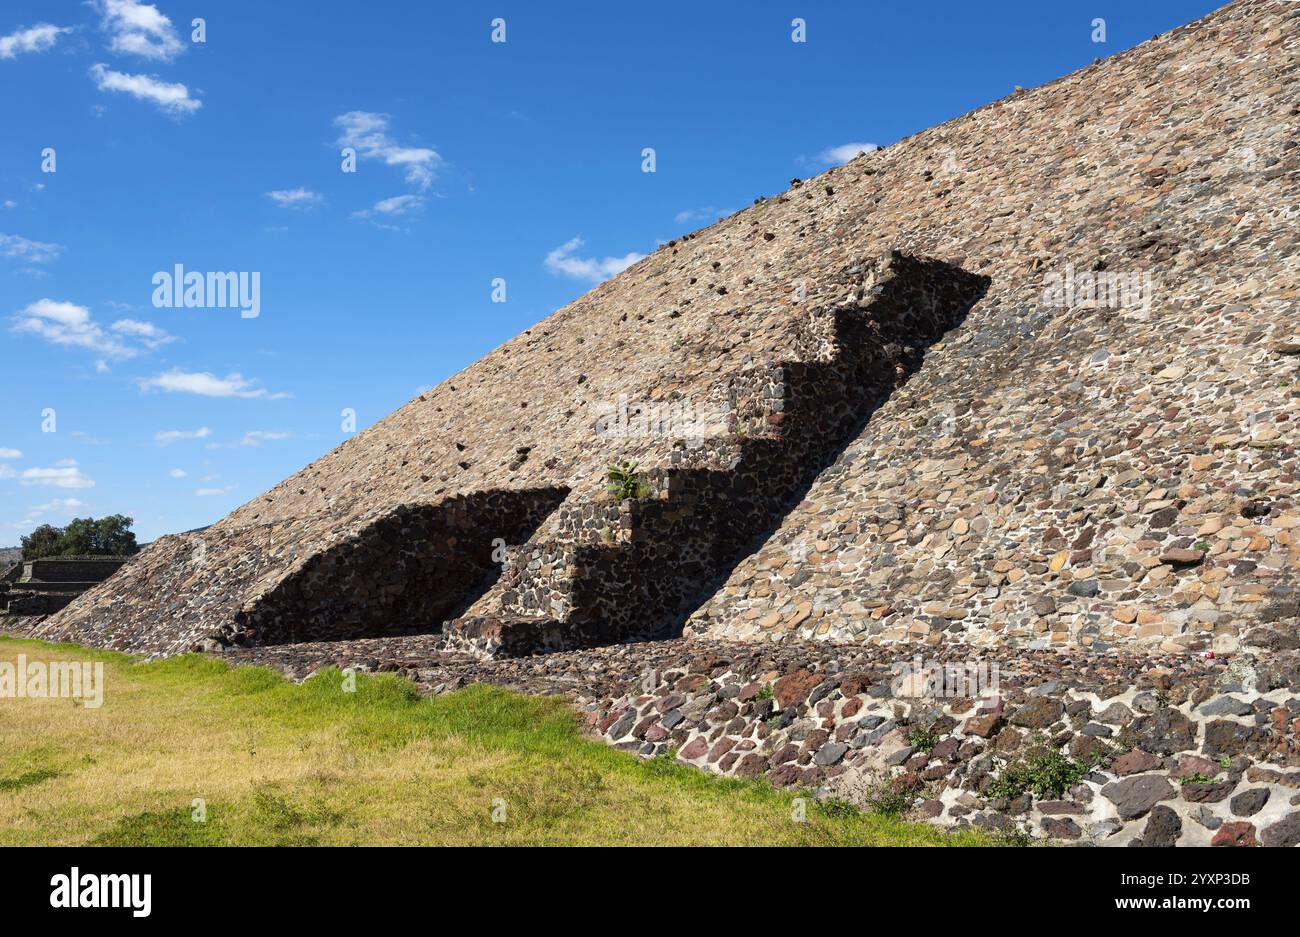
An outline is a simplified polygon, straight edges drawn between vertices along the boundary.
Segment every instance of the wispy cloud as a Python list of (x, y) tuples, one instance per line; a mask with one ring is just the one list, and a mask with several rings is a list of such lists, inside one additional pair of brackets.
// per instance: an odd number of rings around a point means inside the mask
[(162, 447), (178, 440), (191, 439), (203, 439), (211, 436), (212, 430), (208, 427), (201, 427), (195, 430), (175, 430), (159, 431), (154, 434), (155, 442)]
[(281, 431), (248, 431), (241, 440), (241, 445), (250, 446), (259, 446), (265, 441), (274, 441), (288, 439), (292, 437), (292, 433)]
[(137, 385), (144, 391), (156, 389), (167, 392), (188, 393), (203, 396), (222, 398), (234, 397), (249, 398), (283, 399), (291, 395), (282, 392), (272, 393), (264, 388), (256, 386), (257, 382), (246, 378), (236, 372), (220, 377), (208, 372), (188, 372), (178, 369), (173, 369), (154, 377), (138, 380)]
[(20, 484), (26, 486), (47, 486), (68, 489), (82, 489), (94, 487), (95, 482), (81, 472), (75, 460), (68, 459), (59, 461), (54, 467), (37, 467), (24, 470), (18, 474)]
[(53, 261), (63, 251), (63, 247), (59, 244), (34, 241), (20, 236), (0, 233), (0, 255), (10, 259), (17, 259), (25, 262), (41, 264)]
[(323, 203), (323, 198), (319, 193), (300, 187), (295, 189), (285, 190), (275, 190), (266, 193), (267, 197), (281, 207), (292, 208), (307, 208)]
[(171, 478), (178, 479), (186, 478), (188, 473), (183, 469), (179, 468), (171, 468), (168, 473)]
[[(854, 142), (831, 147), (821, 151), (812, 158), (812, 162), (826, 166), (843, 164), (855, 158), (861, 153), (870, 153), (880, 148), (876, 143)], [(807, 162), (806, 157), (803, 161)]]
[(110, 359), (128, 359), (178, 339), (150, 323), (130, 319), (116, 321), (106, 330), (96, 323), (87, 308), (70, 302), (60, 302), (44, 298), (25, 307), (13, 317), (13, 330), (19, 333), (35, 335), (57, 345), (84, 349)]
[(153, 350), (180, 339), (151, 323), (138, 320), (128, 319), (123, 319), (114, 322), (110, 327), (116, 333), (136, 339), (145, 348)]
[(424, 206), (426, 200), (420, 196), (409, 194), (384, 199), (376, 203), (372, 208), (353, 212), (353, 217), (364, 218), (371, 218), (377, 216), (396, 217), (408, 214), (418, 210)]
[(160, 12), (156, 6), (132, 0), (92, 0), (92, 6), (101, 16), (101, 29), (109, 35), (109, 47), (114, 53), (135, 56), (150, 60), (170, 62), (185, 50), (185, 46), (178, 36), (169, 18)]
[(56, 498), (51, 501), (28, 508), (22, 520), (17, 522), (0, 525), (7, 528), (28, 529), (34, 526), (41, 518), (51, 515), (58, 515), (71, 517), (76, 510), (83, 506), (83, 502), (75, 498)]
[(292, 438), (293, 434), (286, 431), (276, 431), (255, 430), (246, 432), (238, 442), (225, 444), (209, 444), (208, 448), (259, 447), (266, 442), (283, 440)]
[(230, 493), (234, 488), (233, 484), (219, 488), (215, 487), (203, 487), (195, 489), (194, 494), (199, 497), (220, 496)]
[(90, 68), (90, 73), (100, 91), (122, 92), (155, 105), (163, 112), (176, 117), (192, 114), (202, 106), (201, 101), (191, 97), (189, 90), (184, 84), (164, 82), (152, 76), (127, 74), (110, 69), (98, 62)]
[(0, 459), (17, 459), (22, 457), (21, 451), (13, 448), (0, 448)]
[(31, 27), (21, 28), (11, 34), (0, 37), (0, 59), (12, 59), (23, 53), (38, 53), (52, 48), (61, 34), (71, 32), (71, 28), (42, 23)]
[(111, 335), (94, 322), (88, 308), (69, 302), (59, 302), (44, 298), (27, 306), (14, 317), (14, 331), (38, 336), (54, 344), (85, 349), (110, 358), (127, 359), (138, 353), (119, 338)]
[(352, 111), (333, 118), (333, 123), (341, 132), (336, 142), (340, 146), (353, 147), (362, 159), (378, 159), (389, 165), (402, 168), (406, 182), (416, 185), (422, 191), (428, 190), (437, 170), (445, 164), (438, 152), (432, 148), (401, 145), (388, 135), (390, 116), (386, 114), (360, 111)]
[(566, 276), (575, 279), (599, 282), (626, 269), (644, 257), (642, 253), (631, 252), (621, 257), (607, 257), (602, 259), (578, 257), (573, 254), (576, 250), (584, 245), (585, 241), (580, 237), (575, 237), (561, 246), (549, 252), (544, 262), (546, 269), (553, 273)]

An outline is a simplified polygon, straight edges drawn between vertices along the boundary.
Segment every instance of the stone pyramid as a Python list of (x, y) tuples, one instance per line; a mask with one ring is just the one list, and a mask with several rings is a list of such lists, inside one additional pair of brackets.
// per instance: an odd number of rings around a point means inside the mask
[[(822, 174), (661, 248), (201, 532), (163, 538), (38, 628), (37, 636), (158, 655), (215, 647), (441, 631), (448, 646), (504, 655), (674, 633), (760, 640), (906, 641), (1150, 647), (1164, 652), (1294, 644), (1300, 513), (1296, 500), (1300, 258), (1300, 4), (1239, 0), (1205, 18), (1039, 88), (1020, 92)], [(610, 465), (636, 464), (610, 494)]]

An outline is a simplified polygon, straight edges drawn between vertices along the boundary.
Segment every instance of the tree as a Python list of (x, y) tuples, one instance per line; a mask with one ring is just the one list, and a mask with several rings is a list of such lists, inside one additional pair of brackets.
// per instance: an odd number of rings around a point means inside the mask
[(92, 518), (74, 518), (64, 529), (45, 524), (35, 529), (32, 534), (22, 538), (23, 560), (56, 556), (89, 555), (103, 555), (126, 556), (138, 552), (139, 548), (134, 534), (130, 529), (134, 519), (123, 515), (117, 514), (96, 520)]
[(97, 535), (97, 526), (94, 518), (74, 518), (63, 530), (58, 544), (59, 548), (58, 555), (89, 555), (97, 553), (96, 545)]
[(131, 555), (139, 551), (135, 535), (130, 529), (133, 523), (132, 518), (119, 514), (114, 514), (100, 519), (96, 524), (96, 533), (95, 544), (97, 553), (119, 556)]
[(59, 555), (60, 541), (63, 531), (48, 524), (42, 524), (33, 530), (31, 534), (21, 538), (22, 556), (24, 560), (37, 559)]

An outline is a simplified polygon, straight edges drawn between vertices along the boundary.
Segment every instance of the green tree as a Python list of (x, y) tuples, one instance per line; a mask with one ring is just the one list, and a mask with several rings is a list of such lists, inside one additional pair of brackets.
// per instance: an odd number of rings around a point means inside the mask
[(49, 524), (42, 524), (33, 530), (31, 534), (21, 538), (22, 556), (24, 560), (38, 559), (58, 555), (60, 550), (60, 541), (63, 531)]
[(129, 556), (139, 551), (134, 533), (130, 529), (134, 519), (123, 515), (115, 514), (97, 520), (93, 518), (74, 518), (64, 529), (45, 524), (35, 529), (32, 534), (22, 538), (23, 558), (28, 559), (56, 556), (91, 555)]
[(96, 547), (97, 527), (94, 518), (74, 518), (63, 530), (59, 542), (59, 555), (65, 556), (76, 555), (88, 555), (97, 553)]
[(96, 553), (120, 556), (132, 555), (139, 550), (135, 535), (130, 529), (133, 524), (133, 518), (118, 514), (100, 518), (96, 523), (96, 534), (95, 539)]

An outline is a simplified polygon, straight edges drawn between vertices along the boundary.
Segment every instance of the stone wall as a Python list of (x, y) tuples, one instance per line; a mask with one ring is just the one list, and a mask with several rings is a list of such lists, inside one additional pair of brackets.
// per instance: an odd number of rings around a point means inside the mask
[(99, 583), (115, 573), (128, 559), (124, 557), (78, 556), (80, 557), (56, 557), (22, 561), (22, 578), (50, 582)]
[(591, 701), (583, 707), (590, 730), (616, 746), (646, 757), (667, 756), (707, 771), (744, 778), (766, 777), (775, 785), (948, 826), (975, 826), (997, 834), (1101, 845), (1294, 846), (1300, 844), (1300, 655), (1290, 651), (1259, 660), (1130, 657), (950, 648), (910, 659), (902, 653), (830, 646), (720, 646), (704, 640), (693, 654), (657, 660), (632, 691)]
[(13, 616), (42, 616), (55, 613), (64, 608), (81, 593), (112, 576), (126, 561), (126, 557), (106, 556), (73, 556), (45, 558), (23, 561), (7, 571), (0, 579), (0, 612)]

